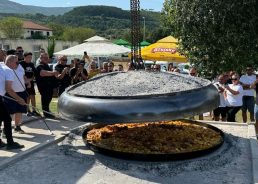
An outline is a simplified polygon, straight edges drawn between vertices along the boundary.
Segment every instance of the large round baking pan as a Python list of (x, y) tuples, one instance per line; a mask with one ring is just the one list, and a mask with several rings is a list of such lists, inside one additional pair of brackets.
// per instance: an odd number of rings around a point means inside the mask
[(94, 128), (100, 128), (107, 125), (101, 124), (96, 124), (88, 127), (84, 130), (82, 134), (82, 138), (87, 147), (93, 151), (99, 153), (109, 156), (117, 158), (119, 158), (127, 160), (150, 161), (163, 161), (182, 160), (189, 159), (203, 156), (212, 152), (217, 149), (223, 144), (224, 140), (224, 133), (219, 129), (211, 125), (205, 123), (194, 121), (188, 120), (186, 121), (198, 125), (211, 129), (219, 133), (221, 137), (221, 141), (217, 144), (207, 149), (189, 152), (180, 153), (166, 154), (149, 154), (129, 153), (116, 151), (109, 149), (104, 148), (97, 146), (94, 144), (87, 142), (86, 138), (88, 131), (89, 131)]
[[(214, 85), (210, 83), (203, 87), (190, 90), (163, 94), (146, 95), (138, 96), (88, 96), (69, 94), (69, 91), (85, 83), (80, 83), (66, 90), (60, 97), (58, 101), (58, 106), (59, 112), (63, 117), (74, 120), (88, 122), (104, 123), (108, 124), (113, 123), (139, 122), (169, 120), (184, 118), (213, 110), (219, 106), (219, 95)], [(98, 78), (93, 79), (97, 80)]]

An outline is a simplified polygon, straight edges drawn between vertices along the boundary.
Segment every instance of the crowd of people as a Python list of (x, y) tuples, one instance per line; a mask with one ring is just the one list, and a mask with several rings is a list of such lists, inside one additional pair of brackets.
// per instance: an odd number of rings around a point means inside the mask
[[(0, 148), (5, 146), (9, 149), (16, 149), (23, 148), (23, 146), (13, 141), (12, 134), (12, 128), (11, 123), (13, 119), (15, 125), (13, 130), (18, 133), (25, 133), (21, 127), (22, 119), (22, 114), (26, 114), (28, 116), (42, 116), (36, 108), (36, 97), (35, 99), (36, 92), (35, 88), (36, 85), (41, 97), (41, 103), (43, 115), (45, 118), (56, 118), (52, 112), (50, 112), (50, 106), (53, 96), (54, 89), (57, 89), (59, 97), (65, 90), (65, 89), (71, 85), (87, 80), (100, 73), (112, 72), (114, 70), (114, 66), (113, 62), (104, 62), (102, 69), (97, 68), (96, 62), (92, 61), (86, 52), (82, 59), (76, 58), (72, 60), (71, 64), (67, 64), (67, 56), (58, 56), (57, 63), (52, 70), (49, 65), (50, 60), (49, 56), (44, 49), (40, 49), (40, 56), (37, 60), (35, 65), (32, 61), (32, 52), (24, 52), (22, 47), (18, 46), (16, 50), (12, 49), (7, 51), (0, 49), (0, 132)], [(7, 144), (1, 140), (1, 133), (6, 136)], [(123, 66), (119, 65), (118, 70), (123, 72)], [(88, 70), (84, 67), (87, 61), (89, 65)], [(4, 126), (2, 126), (2, 122), (4, 122)]]
[[(258, 75), (254, 75), (254, 70), (252, 66), (247, 66), (245, 71), (243, 75), (239, 76), (238, 72), (231, 71), (224, 73), (218, 76), (218, 80), (215, 83), (220, 95), (220, 106), (214, 110), (214, 118), (217, 122), (220, 118), (224, 121), (236, 122), (236, 115), (241, 109), (242, 113), (242, 120), (245, 124), (247, 121), (247, 114), (249, 111), (249, 118), (251, 122), (257, 121), (256, 122), (255, 126), (257, 134), (258, 132), (258, 97), (257, 99), (258, 93)], [(255, 97), (255, 92), (256, 94), (256, 100)]]
[[(67, 87), (89, 79), (100, 73), (106, 73), (116, 71), (124, 71), (123, 65), (118, 65), (115, 71), (113, 61), (103, 62), (102, 67), (97, 67), (97, 63), (90, 59), (86, 51), (82, 59), (74, 58), (68, 65), (66, 55), (58, 56), (56, 64), (51, 69), (49, 65), (50, 60), (49, 56), (44, 49), (40, 49), (40, 56), (37, 60), (35, 65), (32, 61), (32, 52), (24, 52), (22, 47), (17, 47), (16, 50), (11, 50), (5, 51), (0, 48), (0, 130), (6, 135), (7, 144), (2, 141), (0, 136), (0, 148), (5, 146), (9, 149), (18, 149), (24, 147), (13, 140), (12, 136), (11, 115), (13, 115), (14, 127), (14, 131), (20, 133), (26, 133), (21, 129), (22, 116), (25, 112), (29, 116), (42, 116), (36, 108), (36, 93), (35, 86), (40, 93), (43, 116), (49, 118), (56, 118), (49, 108), (56, 88), (59, 97), (64, 92)], [(214, 83), (218, 90), (220, 97), (220, 106), (213, 111), (213, 117), (215, 121), (221, 121), (236, 122), (236, 114), (241, 108), (242, 112), (243, 122), (247, 122), (247, 111), (250, 115), (250, 121), (256, 121), (256, 130), (258, 133), (258, 98), (255, 99), (254, 94), (256, 90), (257, 97), (258, 89), (258, 80), (251, 65), (246, 68), (246, 73), (240, 76), (236, 72), (232, 71), (221, 74)], [(154, 64), (145, 68), (146, 71), (157, 72), (161, 71), (160, 65)], [(168, 65), (167, 72), (180, 72), (180, 70), (171, 63)], [(198, 75), (196, 68), (190, 68), (189, 75), (197, 78)], [(128, 70), (134, 70), (135, 66), (130, 62), (128, 65)], [(199, 119), (203, 119), (203, 115), (199, 114)], [(2, 122), (4, 122), (4, 126), (2, 128)], [(86, 62), (88, 67), (85, 67)]]
[[(242, 121), (247, 124), (247, 114), (249, 113), (250, 122), (255, 122), (255, 128), (258, 136), (258, 76), (258, 72), (255, 76), (254, 72), (254, 68), (249, 64), (243, 72), (241, 76), (235, 71), (229, 71), (219, 75), (213, 82), (215, 86), (218, 90), (220, 97), (220, 104), (218, 108), (214, 109), (211, 113), (213, 120), (218, 121), (236, 122), (236, 115), (241, 109), (242, 113)], [(161, 71), (160, 64), (153, 64), (145, 68), (146, 71), (157, 72)], [(173, 63), (169, 63), (167, 71), (170, 72), (175, 72), (180, 73), (180, 69), (173, 65)], [(198, 77), (197, 69), (195, 67), (191, 67), (188, 74), (194, 77)], [(203, 120), (203, 114), (199, 114), (199, 120)], [(254, 97), (256, 93), (256, 98)]]

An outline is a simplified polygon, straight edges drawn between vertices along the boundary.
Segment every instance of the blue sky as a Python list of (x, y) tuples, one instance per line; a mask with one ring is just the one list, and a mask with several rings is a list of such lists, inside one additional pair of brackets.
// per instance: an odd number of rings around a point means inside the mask
[[(60, 7), (77, 6), (96, 5), (103, 5), (120, 7), (120, 8), (128, 10), (130, 6), (130, 0), (10, 0), (24, 5), (31, 5), (49, 7)], [(162, 10), (164, 0), (141, 0), (140, 3), (141, 9), (152, 9), (155, 11), (161, 11), (161, 8)]]

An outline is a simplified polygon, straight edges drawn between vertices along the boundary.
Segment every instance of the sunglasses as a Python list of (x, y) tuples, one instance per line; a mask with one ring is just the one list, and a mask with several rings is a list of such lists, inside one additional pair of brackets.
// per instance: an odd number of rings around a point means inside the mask
[(237, 78), (233, 78), (230, 80), (239, 80)]
[(190, 73), (190, 75), (195, 75), (197, 73)]

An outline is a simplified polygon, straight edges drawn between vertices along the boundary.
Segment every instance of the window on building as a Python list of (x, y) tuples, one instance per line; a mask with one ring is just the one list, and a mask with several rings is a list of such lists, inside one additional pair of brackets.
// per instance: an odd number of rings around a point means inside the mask
[(34, 31), (31, 31), (31, 35), (34, 35)]
[(51, 33), (47, 32), (47, 36), (50, 36), (50, 34)]
[(43, 35), (43, 32), (41, 31), (35, 31), (35, 34), (39, 35)]

